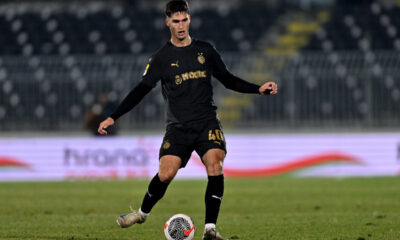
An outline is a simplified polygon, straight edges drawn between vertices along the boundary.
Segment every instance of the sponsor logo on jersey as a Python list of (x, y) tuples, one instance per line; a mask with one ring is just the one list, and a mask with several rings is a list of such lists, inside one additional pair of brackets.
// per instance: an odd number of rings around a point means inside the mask
[(205, 62), (205, 56), (204, 58), (203, 53), (198, 53), (198, 55), (197, 59), (200, 64), (204, 64)]
[(197, 71), (193, 71), (180, 74), (175, 76), (175, 82), (178, 86), (179, 85), (184, 81), (191, 79), (193, 79), (206, 78), (207, 76), (206, 71), (203, 71), (199, 70)]

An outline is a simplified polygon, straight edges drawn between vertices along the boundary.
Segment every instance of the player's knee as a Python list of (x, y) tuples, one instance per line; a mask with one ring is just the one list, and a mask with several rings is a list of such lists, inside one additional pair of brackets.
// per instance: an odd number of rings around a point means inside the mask
[(162, 170), (164, 171), (160, 171), (158, 174), (161, 182), (165, 182), (166, 183), (172, 181), (176, 174), (176, 172), (172, 170)]
[(223, 150), (219, 149), (211, 149), (203, 156), (203, 160), (206, 162), (211, 162), (209, 163), (218, 162), (223, 162), (223, 161), (225, 157), (225, 152)]
[(207, 173), (210, 176), (215, 176), (223, 174), (223, 163), (225, 156), (225, 152), (221, 150), (215, 150), (213, 149), (206, 153), (203, 159), (203, 161), (206, 167)]
[(223, 174), (223, 160), (215, 159), (215, 161), (213, 161), (209, 164), (206, 165), (207, 173), (210, 176), (214, 176)]

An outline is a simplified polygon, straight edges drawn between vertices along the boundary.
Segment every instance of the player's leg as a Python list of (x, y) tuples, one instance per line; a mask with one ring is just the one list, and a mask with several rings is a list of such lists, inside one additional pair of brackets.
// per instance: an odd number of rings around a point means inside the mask
[(203, 237), (203, 240), (223, 240), (225, 239), (218, 234), (216, 230), (216, 224), (222, 200), (224, 189), (223, 163), (226, 153), (226, 145), (222, 130), (218, 120), (217, 120), (207, 122), (200, 135), (196, 147), (196, 151), (201, 158), (204, 165), (205, 165), (208, 177), (208, 182), (205, 195), (206, 214), (205, 221), (205, 229)]
[(159, 171), (152, 179), (149, 184), (148, 189), (143, 199), (141, 207), (138, 211), (134, 210), (133, 209), (131, 213), (122, 215), (117, 219), (117, 222), (120, 227), (125, 228), (130, 226), (136, 223), (140, 224), (144, 222), (149, 214), (151, 210), (154, 206), (164, 195), (167, 189), (169, 184), (173, 179), (178, 171), (181, 165), (181, 158), (177, 156), (169, 155), (165, 155), (160, 158), (159, 165)]
[(122, 227), (128, 227), (136, 223), (143, 223), (154, 206), (164, 195), (170, 182), (175, 176), (179, 168), (185, 167), (190, 157), (193, 150), (191, 136), (187, 134), (187, 131), (180, 126), (169, 126), (163, 140), (163, 142), (160, 148), (159, 157), (159, 171), (152, 179), (148, 187), (148, 190), (145, 195), (142, 202), (141, 208), (137, 211), (124, 215), (122, 215), (117, 219), (117, 223)]
[(147, 193), (146, 193), (141, 206), (141, 211), (146, 214), (149, 214), (151, 210), (154, 206), (164, 195), (170, 182), (171, 182), (177, 173), (181, 165), (181, 158), (177, 156), (170, 155), (166, 155), (161, 157), (159, 165), (159, 172), (154, 176), (149, 185)]
[(216, 230), (216, 224), (224, 191), (223, 163), (225, 156), (225, 151), (221, 149), (210, 149), (203, 156), (202, 160), (206, 168), (207, 173), (208, 177), (208, 182), (205, 195), (206, 212), (205, 225), (205, 230), (203, 236), (203, 240), (225, 240)]

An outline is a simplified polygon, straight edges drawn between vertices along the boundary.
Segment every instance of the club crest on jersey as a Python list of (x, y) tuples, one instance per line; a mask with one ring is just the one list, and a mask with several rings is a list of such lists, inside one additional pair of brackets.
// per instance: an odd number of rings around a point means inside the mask
[(162, 149), (168, 149), (171, 145), (169, 141), (167, 140), (165, 140), (162, 147), (164, 148)]
[(198, 53), (198, 55), (197, 59), (200, 64), (204, 64), (205, 62), (205, 56), (204, 58), (203, 53)]

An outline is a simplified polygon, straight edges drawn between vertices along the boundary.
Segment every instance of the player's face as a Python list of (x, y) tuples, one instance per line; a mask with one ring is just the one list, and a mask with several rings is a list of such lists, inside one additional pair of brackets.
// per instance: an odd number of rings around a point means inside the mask
[(166, 18), (166, 24), (169, 28), (171, 33), (172, 38), (182, 41), (186, 39), (189, 35), (189, 33), (190, 15), (186, 12), (177, 12)]

